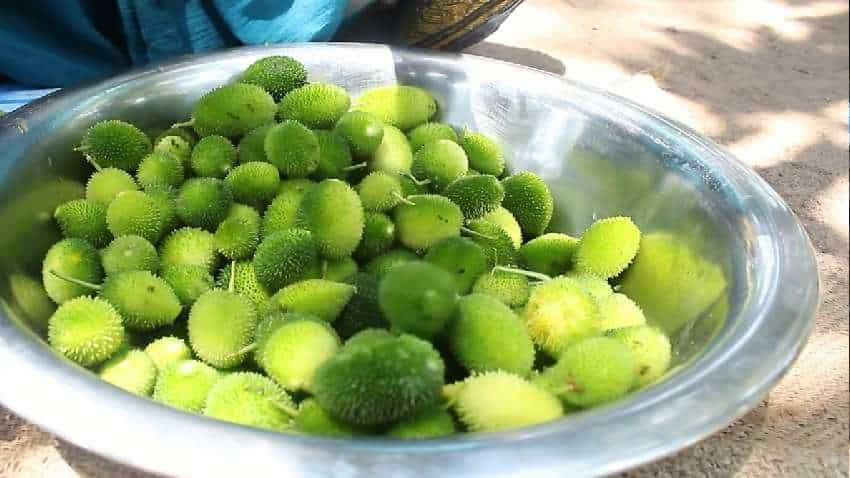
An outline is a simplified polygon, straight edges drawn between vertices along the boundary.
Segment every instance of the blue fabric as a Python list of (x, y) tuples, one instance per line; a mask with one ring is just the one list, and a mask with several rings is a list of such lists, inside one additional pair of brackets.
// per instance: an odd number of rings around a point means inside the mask
[(132, 64), (143, 63), (185, 53), (191, 53), (244, 44), (319, 41), (329, 40), (341, 23), (346, 9), (347, 0), (9, 0), (0, 0), (0, 74), (24, 84), (35, 86), (67, 86), (109, 75)]

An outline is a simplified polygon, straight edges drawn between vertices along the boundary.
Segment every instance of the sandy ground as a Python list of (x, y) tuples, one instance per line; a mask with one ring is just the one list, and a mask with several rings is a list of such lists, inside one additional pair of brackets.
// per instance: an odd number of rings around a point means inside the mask
[[(527, 0), (495, 35), (469, 52), (524, 64), (613, 90), (676, 118), (721, 143), (754, 168), (782, 194), (804, 222), (817, 249), (823, 285), (823, 300), (814, 334), (797, 364), (760, 406), (724, 430), (675, 456), (630, 472), (628, 476), (848, 476), (848, 468), (848, 232), (848, 1), (763, 0), (725, 1)], [(143, 476), (57, 439), (0, 408), (0, 476)]]

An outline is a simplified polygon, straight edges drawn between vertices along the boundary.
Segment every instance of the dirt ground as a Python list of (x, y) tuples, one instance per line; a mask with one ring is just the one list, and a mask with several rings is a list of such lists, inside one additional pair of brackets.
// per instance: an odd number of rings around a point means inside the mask
[[(682, 121), (724, 145), (759, 172), (787, 200), (805, 224), (818, 252), (824, 296), (815, 332), (799, 361), (763, 404), (721, 432), (676, 455), (626, 474), (633, 477), (668, 476), (848, 476), (848, 465), (848, 251), (848, 2), (844, 0), (761, 0), (700, 2), (693, 0), (526, 0), (495, 34), (469, 52), (521, 63), (615, 91)], [(0, 408), (0, 476), (143, 476), (60, 441)]]

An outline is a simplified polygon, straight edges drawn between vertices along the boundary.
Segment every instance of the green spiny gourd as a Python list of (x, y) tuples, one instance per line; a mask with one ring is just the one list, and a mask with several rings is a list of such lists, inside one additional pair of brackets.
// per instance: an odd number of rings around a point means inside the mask
[(140, 236), (129, 235), (119, 237), (111, 241), (101, 252), (101, 260), (104, 271), (107, 275), (111, 275), (132, 270), (146, 270), (155, 273), (159, 267), (159, 257), (155, 247), (151, 242)]
[(379, 288), (379, 304), (385, 316), (394, 329), (419, 336), (425, 339), (432, 339), (442, 332), (454, 313), (457, 300), (457, 288), (455, 279), (450, 273), (435, 265), (420, 261), (414, 261), (397, 267), (388, 272), (381, 281)]
[(263, 355), (262, 365), (267, 374), (285, 389), (293, 391), (302, 390), (311, 391), (316, 370), (325, 362), (336, 354), (340, 346), (340, 341), (333, 329), (325, 323), (308, 318), (302, 319), (296, 318), (281, 323), (265, 340), (263, 350), (258, 352)]
[(49, 319), (47, 336), (49, 344), (62, 355), (85, 367), (90, 367), (106, 360), (115, 354), (125, 341), (125, 332), (120, 314), (108, 301), (98, 298), (79, 297), (63, 302)]
[(599, 309), (600, 329), (607, 331), (634, 326), (646, 324), (646, 319), (643, 312), (639, 306), (626, 295), (618, 293), (614, 293), (607, 297), (598, 301)]
[(100, 288), (100, 295), (114, 305), (121, 315), (127, 328), (139, 330), (148, 330), (172, 324), (176, 320), (182, 309), (179, 300), (167, 282), (145, 270), (141, 271), (128, 271), (108, 276)]
[(157, 375), (157, 369), (153, 361), (144, 351), (136, 349), (124, 349), (106, 361), (99, 367), (98, 374), (102, 380), (126, 391), (141, 396), (151, 396)]
[(210, 391), (215, 384), (221, 378), (221, 374), (214, 368), (199, 361), (186, 359), (172, 363), (160, 370), (153, 392), (153, 399), (176, 408), (199, 414), (203, 409)]
[(450, 273), (454, 276), (458, 291), (462, 294), (468, 293), (478, 277), (490, 269), (488, 258), (483, 249), (470, 239), (461, 237), (452, 237), (441, 240), (432, 246), (424, 257), (424, 261), (437, 265)]
[(153, 152), (162, 153), (174, 156), (180, 160), (182, 165), (188, 164), (195, 140), (191, 142), (183, 137), (176, 135), (166, 135), (158, 138), (154, 145)]
[(519, 250), (520, 265), (529, 270), (551, 276), (563, 274), (571, 267), (574, 254), (578, 247), (579, 240), (568, 235), (560, 233), (547, 233), (533, 239), (522, 245)]
[(53, 245), (48, 251), (43, 262), (42, 271), (43, 285), (48, 296), (57, 304), (61, 304), (71, 299), (88, 294), (91, 289), (82, 285), (70, 282), (59, 277), (55, 274), (87, 282), (96, 283), (100, 282), (103, 277), (103, 271), (97, 250), (89, 243), (81, 239), (65, 239)]
[(384, 123), (406, 131), (428, 121), (435, 115), (437, 108), (436, 101), (429, 92), (419, 87), (398, 85), (392, 85), (375, 88), (365, 92), (356, 101), (351, 109), (371, 113)]
[(186, 264), (184, 265), (170, 265), (162, 267), (160, 274), (163, 280), (167, 282), (174, 292), (183, 306), (190, 306), (202, 295), (213, 288), (214, 284), (213, 278), (208, 268), (204, 266)]
[(235, 260), (248, 259), (252, 257), (255, 250), (260, 241), (260, 221), (259, 214), (255, 212), (256, 216), (252, 218), (232, 217), (226, 219), (220, 223), (214, 235), (215, 245), (218, 252), (228, 259)]
[(365, 262), (370, 260), (386, 252), (392, 247), (395, 242), (396, 236), (396, 228), (391, 218), (385, 214), (377, 212), (367, 212), (365, 215), (363, 237), (353, 255), (358, 259)]
[(54, 216), (65, 238), (79, 238), (87, 241), (96, 247), (103, 247), (111, 240), (112, 236), (107, 227), (106, 218), (107, 207), (100, 203), (84, 199), (77, 199), (63, 203), (56, 208)]
[(278, 385), (267, 377), (253, 372), (235, 372), (227, 375), (216, 382), (209, 391), (203, 413), (206, 416), (239, 424), (277, 431), (288, 430), (291, 426), (291, 417), (297, 414), (297, 409), (289, 395)]
[(154, 151), (143, 159), (139, 165), (136, 175), (136, 179), (141, 186), (146, 189), (150, 186), (155, 185), (162, 185), (174, 187), (180, 186), (184, 179), (184, 168), (183, 163), (177, 156), (161, 151)]
[(496, 177), (489, 175), (473, 175), (459, 178), (447, 186), (443, 194), (459, 206), (467, 220), (477, 219), (497, 209), (500, 205), (504, 197), (504, 189)]
[(531, 289), (528, 279), (525, 275), (517, 273), (499, 270), (495, 270), (489, 273), (482, 274), (476, 281), (472, 289), (473, 293), (489, 295), (499, 300), (508, 306), (515, 309), (523, 307), (528, 300)]
[(236, 161), (237, 151), (232, 142), (224, 136), (218, 135), (211, 135), (203, 138), (196, 144), (191, 154), (190, 165), (196, 175), (205, 177), (224, 178), (231, 169)]
[(265, 150), (265, 139), (268, 132), (276, 123), (270, 123), (253, 129), (240, 140), (237, 147), (237, 155), (239, 163), (258, 162), (269, 162)]
[(86, 183), (86, 199), (99, 204), (108, 205), (120, 193), (126, 191), (135, 191), (139, 189), (138, 185), (130, 174), (118, 168), (104, 168), (93, 173)]
[(220, 179), (204, 177), (188, 179), (180, 189), (176, 199), (176, 210), (179, 217), (185, 225), (211, 230), (215, 230), (219, 223), (226, 217), (228, 209), (233, 202), (233, 194), (228, 184)]
[(344, 283), (335, 282), (323, 279), (309, 279), (291, 284), (283, 288), (271, 297), (274, 305), (284, 311), (301, 313), (315, 316), (327, 322), (333, 322), (339, 315), (354, 293), (354, 286)]
[(391, 341), (399, 335), (383, 328), (367, 328), (356, 333), (345, 341), (344, 347), (349, 348), (361, 345), (375, 345)]
[(612, 217), (597, 221), (590, 226), (583, 234), (575, 254), (575, 266), (578, 271), (594, 274), (603, 278), (610, 278), (618, 275), (626, 269), (636, 256), (639, 248), (641, 235), (640, 231), (630, 218), (624, 217)]
[(13, 273), (8, 275), (8, 287), (12, 301), (21, 312), (26, 323), (37, 333), (42, 335), (46, 332), (49, 319), (56, 310), (56, 305), (48, 296), (41, 282), (29, 274), (19, 273)]
[(272, 96), (258, 86), (244, 83), (232, 83), (214, 89), (202, 96), (195, 105), (192, 115), (192, 119), (189, 123), (200, 136), (220, 135), (229, 138), (239, 138), (257, 127), (273, 122), (277, 111), (277, 107)]
[(620, 340), (632, 351), (636, 364), (637, 378), (632, 388), (642, 388), (658, 381), (670, 367), (672, 356), (672, 348), (669, 338), (658, 328), (646, 325), (637, 325), (637, 326), (621, 328), (608, 333), (609, 336)]
[(153, 243), (157, 242), (162, 232), (162, 214), (156, 201), (145, 193), (138, 191), (125, 191), (118, 194), (109, 205), (106, 212), (106, 222), (109, 230), (115, 238), (126, 235), (136, 235), (144, 238)]
[(352, 157), (350, 149), (345, 139), (339, 134), (334, 131), (320, 130), (313, 130), (319, 144), (319, 162), (313, 177), (320, 180), (330, 178), (345, 179), (352, 167)]
[(382, 140), (380, 144), (373, 154), (370, 164), (371, 169), (375, 171), (382, 171), (390, 173), (409, 173), (413, 162), (413, 152), (404, 133), (394, 126), (387, 125), (384, 127)]
[(213, 234), (200, 228), (184, 227), (173, 232), (163, 240), (159, 249), (161, 267), (199, 266), (212, 273), (218, 263), (218, 256), (215, 245), (215, 239)]
[(160, 372), (170, 365), (181, 361), (191, 359), (192, 355), (191, 348), (187, 345), (183, 339), (171, 336), (163, 336), (149, 343), (144, 350), (153, 361)]
[(399, 175), (382, 171), (375, 171), (363, 178), (357, 187), (357, 191), (360, 196), (364, 209), (371, 212), (385, 212), (391, 210), (404, 198)]
[(303, 197), (316, 183), (307, 179), (291, 179), (282, 181), (278, 190), (278, 194), (267, 207), (263, 217), (262, 232), (263, 237), (294, 227)]
[(447, 124), (436, 122), (429, 122), (420, 125), (408, 132), (408, 137), (410, 145), (413, 151), (416, 151), (426, 144), (438, 140), (448, 140), (458, 143), (458, 136), (454, 128)]
[(151, 141), (145, 134), (135, 126), (126, 122), (118, 120), (109, 120), (96, 123), (87, 130), (82, 139), (81, 144), (77, 150), (84, 153), (94, 164), (104, 168), (114, 167), (130, 172), (134, 172), (142, 160), (152, 149)]
[(592, 274), (580, 272), (573, 270), (564, 274), (564, 276), (572, 279), (585, 288), (598, 303), (615, 293), (609, 282), (605, 279)]
[(351, 105), (350, 97), (344, 89), (335, 85), (324, 83), (310, 83), (290, 91), (282, 98), (278, 106), (280, 118), (284, 120), (295, 120), (312, 129), (331, 129)]
[(194, 131), (188, 128), (180, 127), (169, 127), (159, 134), (153, 142), (155, 146), (163, 142), (163, 139), (167, 137), (175, 137), (179, 138), (188, 144), (190, 150), (196, 144), (198, 139)]
[(416, 415), (402, 420), (389, 428), (386, 433), (390, 437), (401, 439), (418, 439), (435, 438), (453, 435), (457, 432), (454, 420), (450, 413), (441, 407), (436, 406)]
[(313, 382), (313, 391), (318, 404), (336, 418), (350, 423), (369, 426), (386, 424), (419, 414), (437, 403), (444, 378), (444, 364), (439, 354), (429, 343), (410, 336), (403, 336), (380, 341), (348, 345), (344, 347), (317, 370)]
[(343, 339), (347, 339), (363, 330), (373, 328), (388, 328), (389, 324), (384, 317), (379, 305), (378, 295), (379, 285), (379, 279), (372, 274), (360, 272), (356, 274), (352, 282), (354, 286), (354, 293), (337, 319), (334, 323), (334, 327)]
[(367, 432), (363, 428), (343, 422), (335, 418), (322, 408), (315, 399), (309, 398), (299, 404), (298, 414), (294, 419), (294, 427), (296, 432), (314, 435), (340, 438), (347, 437), (351, 437), (365, 434)]
[(471, 221), (467, 226), (467, 232), (470, 238), (480, 246), (487, 255), (491, 265), (513, 265), (517, 263), (518, 259), (518, 253), (514, 246), (513, 241), (503, 228), (491, 222), (486, 221), (482, 219)]
[(306, 84), (307, 80), (307, 71), (303, 64), (289, 56), (269, 56), (260, 59), (250, 65), (241, 76), (239, 81), (259, 86), (271, 94), (275, 101), (279, 101), (289, 92)]
[(561, 277), (543, 283), (532, 290), (523, 315), (533, 340), (542, 350), (557, 357), (569, 345), (600, 334), (598, 308), (596, 302), (586, 289), (572, 279)]
[(271, 335), (282, 325), (287, 322), (294, 320), (307, 319), (305, 320), (315, 319), (314, 317), (297, 313), (288, 313), (277, 310), (273, 310), (258, 321), (254, 334), (254, 358), (256, 363), (262, 368), (264, 367), (264, 353), (266, 346), (266, 342)]
[(447, 198), (437, 195), (427, 194), (410, 196), (394, 210), (394, 220), (399, 241), (405, 246), (415, 250), (426, 250), (434, 244), (445, 238), (459, 236), (463, 221), (463, 214), (459, 207)]
[(233, 274), (234, 291), (246, 297), (257, 307), (258, 311), (269, 299), (271, 295), (268, 291), (258, 280), (254, 271), (253, 261), (247, 260), (245, 261), (237, 261), (229, 263), (222, 268), (219, 273), (216, 282), (217, 287), (228, 290), (231, 278), (231, 268), (235, 263), (235, 271)]
[(477, 133), (466, 131), (462, 136), (459, 143), (466, 153), (469, 161), (469, 166), (483, 174), (493, 175), (497, 177), (501, 176), (505, 168), (505, 161), (503, 153), (501, 149), (492, 139), (481, 133)]
[(335, 131), (344, 138), (354, 155), (360, 157), (367, 157), (372, 156), (381, 144), (383, 139), (384, 131), (384, 125), (377, 117), (369, 113), (361, 111), (350, 111), (341, 116), (335, 127)]
[(380, 279), (390, 271), (396, 267), (405, 263), (418, 260), (419, 256), (407, 249), (401, 248), (392, 249), (368, 262), (365, 268), (365, 272), (371, 274)]
[(459, 299), (455, 320), (452, 322), (448, 335), (454, 355), (466, 369), (473, 373), (501, 370), (523, 376), (528, 375), (534, 363), (535, 355), (534, 344), (523, 321), (507, 306), (494, 297), (482, 294), (473, 294)]
[(501, 206), (483, 216), (481, 219), (494, 224), (502, 228), (511, 239), (515, 249), (519, 249), (522, 245), (523, 241), (522, 231), (519, 224), (511, 212)]
[(465, 175), (468, 169), (468, 161), (464, 150), (455, 142), (448, 140), (437, 140), (426, 144), (417, 150), (414, 156), (410, 172), (418, 179), (424, 181), (430, 181), (431, 186), (437, 191), (441, 191), (454, 181)]
[(327, 259), (337, 259), (351, 255), (361, 240), (364, 226), (364, 212), (359, 196), (347, 183), (336, 179), (328, 179), (321, 182), (307, 192), (302, 200), (297, 222), (312, 232), (320, 254)]
[(161, 236), (167, 235), (180, 225), (180, 220), (177, 215), (176, 199), (178, 190), (170, 186), (160, 185), (153, 185), (146, 188), (145, 192), (151, 200), (153, 200), (160, 212), (160, 222)]
[(520, 226), (526, 241), (544, 233), (548, 226), (552, 216), (554, 207), (554, 202), (548, 187), (540, 177), (530, 172), (524, 172), (508, 177), (502, 181), (505, 191), (505, 195), (502, 205), (513, 214)]
[(356, 274), (359, 270), (359, 265), (352, 257), (346, 257), (341, 259), (330, 261), (325, 261), (323, 264), (323, 269), (322, 278), (330, 281), (346, 283), (352, 283)]
[(315, 172), (318, 167), (320, 159), (320, 146), (318, 138), (311, 130), (296, 121), (288, 120), (274, 126), (267, 132), (264, 143), (267, 160), (276, 167), (284, 178), (301, 178), (306, 177)]
[(290, 284), (310, 277), (314, 272), (319, 270), (318, 249), (313, 234), (309, 231), (303, 229), (293, 228), (284, 231), (278, 232), (264, 238), (257, 248), (253, 259), (254, 271), (259, 282), (271, 292), (275, 292)]
[(502, 371), (495, 371), (471, 376), (463, 381), (443, 387), (443, 393), (461, 422), (471, 431), (480, 432), (493, 432), (528, 426), (557, 419), (563, 415), (563, 408), (558, 398), (542, 388), (514, 374)]
[(189, 314), (188, 325), (190, 345), (198, 358), (217, 368), (230, 368), (241, 364), (249, 350), (245, 349), (252, 343), (257, 322), (256, 307), (245, 297), (232, 291), (213, 289), (196, 300)]

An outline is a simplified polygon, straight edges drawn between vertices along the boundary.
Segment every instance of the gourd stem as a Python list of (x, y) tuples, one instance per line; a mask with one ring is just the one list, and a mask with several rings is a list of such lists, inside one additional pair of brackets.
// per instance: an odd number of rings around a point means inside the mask
[(535, 272), (522, 269), (515, 268), (504, 266), (495, 266), (492, 271), (499, 271), (518, 274), (544, 282), (548, 281), (552, 279), (551, 277), (545, 274)]
[(342, 168), (342, 171), (348, 172), (360, 169), (362, 169), (368, 166), (368, 162), (363, 162), (355, 164)]
[(494, 238), (463, 226), (462, 225), (461, 230), (461, 231), (467, 233), (467, 234), (479, 237), (489, 240), (494, 240)]
[(415, 206), (416, 204), (400, 194), (396, 191), (393, 191), (392, 194), (395, 197), (401, 202), (408, 205)]
[(102, 289), (102, 286), (78, 279), (64, 275), (53, 270), (50, 270), (49, 273), (60, 279), (70, 282), (74, 284), (94, 290), (99, 291)]

